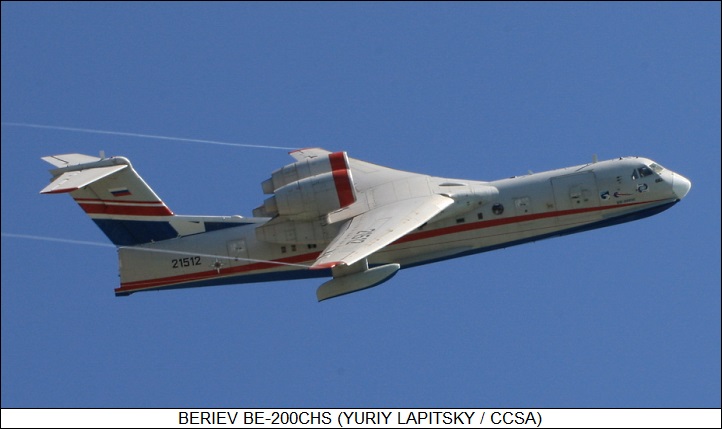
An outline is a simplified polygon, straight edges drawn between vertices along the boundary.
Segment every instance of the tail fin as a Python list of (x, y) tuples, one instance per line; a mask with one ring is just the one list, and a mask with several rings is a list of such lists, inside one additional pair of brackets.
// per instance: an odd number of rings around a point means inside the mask
[(41, 158), (59, 168), (50, 171), (53, 176), (52, 182), (39, 193), (43, 194), (68, 193), (93, 220), (114, 244), (120, 246), (135, 245), (177, 237), (179, 233), (171, 224), (174, 214), (133, 169), (129, 160), (123, 157), (100, 158), (78, 154), (66, 154)]

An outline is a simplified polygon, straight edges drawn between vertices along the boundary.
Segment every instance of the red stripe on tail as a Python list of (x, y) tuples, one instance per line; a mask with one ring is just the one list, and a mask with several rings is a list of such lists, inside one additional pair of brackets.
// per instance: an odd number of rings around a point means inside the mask
[(173, 212), (162, 203), (153, 203), (158, 205), (153, 206), (147, 205), (127, 205), (115, 203), (116, 204), (106, 204), (101, 200), (75, 200), (87, 214), (100, 214), (123, 215), (146, 216), (173, 216)]

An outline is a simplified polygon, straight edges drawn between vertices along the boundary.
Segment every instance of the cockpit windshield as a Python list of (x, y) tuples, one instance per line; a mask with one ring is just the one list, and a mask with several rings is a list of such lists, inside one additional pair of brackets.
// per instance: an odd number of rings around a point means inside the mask
[(650, 166), (650, 167), (655, 173), (660, 174), (664, 169), (663, 167), (655, 163), (651, 163)]
[(640, 177), (644, 177), (649, 176), (654, 174), (652, 170), (648, 167), (647, 166), (643, 166), (638, 169), (639, 171), (639, 175)]
[(652, 163), (648, 166), (643, 166), (639, 168), (634, 170), (632, 174), (632, 179), (635, 180), (655, 174), (659, 174), (665, 169), (656, 163)]

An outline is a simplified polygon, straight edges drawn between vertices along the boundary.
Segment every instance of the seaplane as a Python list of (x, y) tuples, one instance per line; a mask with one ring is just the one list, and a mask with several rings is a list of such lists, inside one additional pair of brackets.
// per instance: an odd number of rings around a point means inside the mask
[(68, 154), (41, 158), (54, 166), (51, 183), (39, 192), (43, 194), (68, 193), (118, 249), (120, 284), (115, 290), (116, 296), (127, 296), (136, 292), (311, 278), (327, 278), (317, 289), (316, 298), (321, 301), (374, 287), (392, 278), (400, 269), (629, 222), (664, 212), (686, 196), (692, 185), (688, 179), (645, 157), (624, 157), (588, 163), (565, 168), (490, 181), (451, 179), (393, 169), (349, 157), (345, 151), (333, 152), (316, 147), (289, 152), (295, 161), (273, 172), (260, 186), (268, 197), (250, 216), (192, 216), (175, 214), (140, 177), (127, 158)]

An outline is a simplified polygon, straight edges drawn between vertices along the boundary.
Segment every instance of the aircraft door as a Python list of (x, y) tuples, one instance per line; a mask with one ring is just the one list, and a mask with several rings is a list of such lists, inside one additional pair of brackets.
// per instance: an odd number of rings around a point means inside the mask
[(556, 177), (551, 179), (556, 205), (558, 211), (598, 207), (600, 203), (598, 193), (598, 188), (596, 182), (596, 178), (593, 172), (580, 173)]
[(248, 264), (250, 261), (247, 259), (249, 258), (247, 246), (245, 240), (241, 239), (237, 240), (227, 241), (227, 248), (229, 257), (233, 258), (237, 258), (230, 261), (230, 265), (234, 266)]

